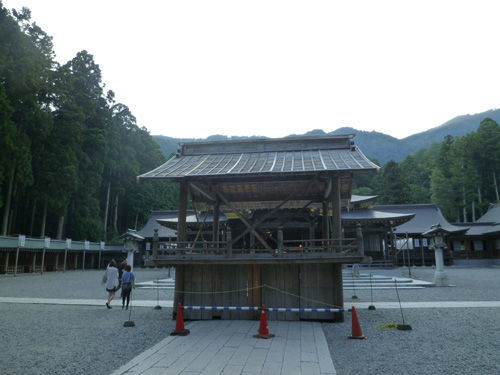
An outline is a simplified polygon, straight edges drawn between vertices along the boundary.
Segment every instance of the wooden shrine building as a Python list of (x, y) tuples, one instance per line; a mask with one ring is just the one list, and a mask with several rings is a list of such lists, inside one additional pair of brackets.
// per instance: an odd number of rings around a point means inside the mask
[[(202, 306), (259, 306), (263, 303), (270, 307), (343, 307), (342, 263), (361, 263), (364, 258), (362, 231), (360, 225), (347, 237), (341, 225), (341, 209), (349, 205), (354, 172), (376, 172), (379, 167), (368, 160), (353, 142), (353, 135), (318, 137), (293, 137), (281, 139), (258, 139), (212, 142), (181, 143), (177, 154), (159, 167), (138, 177), (139, 181), (150, 179), (166, 179), (180, 184), (176, 248), (165, 254), (154, 253), (150, 263), (157, 265), (176, 265), (175, 304)], [(258, 316), (255, 311), (185, 310), (186, 319), (253, 319)], [(321, 319), (343, 321), (343, 313), (287, 312), (270, 314), (270, 319)], [(196, 214), (211, 218), (195, 228), (187, 223), (188, 194)], [(225, 212), (228, 221), (219, 221), (221, 212)]]

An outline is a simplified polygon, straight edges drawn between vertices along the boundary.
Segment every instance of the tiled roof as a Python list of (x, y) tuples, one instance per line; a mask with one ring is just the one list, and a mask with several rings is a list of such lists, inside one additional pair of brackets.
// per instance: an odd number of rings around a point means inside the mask
[(475, 222), (489, 222), (500, 223), (500, 204), (493, 204), (484, 215)]
[(138, 176), (138, 180), (147, 179), (171, 179), (201, 176), (220, 176), (305, 173), (324, 171), (376, 171), (379, 167), (373, 163), (353, 144), (351, 135), (347, 136), (323, 137), (300, 137), (277, 139), (254, 139), (242, 141), (207, 142), (182, 144), (178, 154), (156, 169)]
[(437, 205), (433, 204), (409, 204), (407, 205), (383, 205), (373, 206), (373, 210), (395, 213), (414, 213), (415, 217), (411, 220), (395, 228), (394, 233), (399, 234), (420, 234), (429, 230), (432, 225), (436, 224), (440, 224), (442, 228), (449, 232), (457, 232), (464, 231), (464, 229), (451, 224), (445, 219)]

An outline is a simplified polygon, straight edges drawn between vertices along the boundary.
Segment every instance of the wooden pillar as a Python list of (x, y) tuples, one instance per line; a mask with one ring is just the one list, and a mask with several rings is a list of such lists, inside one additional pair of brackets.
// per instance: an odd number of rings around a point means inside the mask
[(85, 264), (86, 252), (84, 249), (83, 253), (82, 262), (82, 271), (86, 270), (85, 269)]
[(152, 252), (153, 260), (158, 258), (158, 244), (159, 240), (158, 229), (154, 229), (153, 239), (152, 248)]
[(358, 252), (359, 256), (364, 257), (364, 243), (363, 234), (361, 226), (362, 225), (358, 222), (356, 225), (356, 237), (358, 249)]
[(98, 269), (102, 268), (101, 267), (101, 260), (102, 256), (102, 252), (100, 249), (99, 253), (98, 262)]
[(312, 220), (309, 224), (309, 238), (308, 247), (314, 248), (317, 244), (313, 242), (315, 238), (315, 228), (314, 223)]
[(186, 224), (187, 206), (188, 184), (185, 180), (180, 183), (179, 199), (178, 220), (177, 230), (178, 242), (178, 247), (186, 247)]
[(69, 249), (65, 248), (64, 257), (63, 272), (67, 271), (66, 270), (67, 260), (67, 256), (68, 250)]
[(250, 232), (249, 237), (250, 235), (249, 243), (250, 241), (250, 253), (255, 253), (255, 236), (253, 232)]
[(75, 271), (77, 269), (78, 259), (78, 254), (79, 253), (75, 252), (74, 263), (74, 267)]
[(59, 257), (59, 252), (56, 253), (55, 266), (55, 271), (58, 271)]
[(279, 227), (277, 233), (278, 249), (278, 253), (281, 254), (283, 253), (283, 246), (284, 248), (283, 241), (283, 228)]
[(397, 263), (394, 238), (394, 234), (392, 226), (392, 222), (391, 224), (390, 231), (390, 239), (391, 251), (391, 255), (392, 259), (393, 267), (397, 267)]
[[(328, 216), (328, 201), (323, 201), (322, 204), (322, 209), (323, 213), (322, 218), (322, 238), (325, 240), (329, 239), (329, 230), (328, 221), (329, 223)], [(329, 246), (329, 242), (324, 241), (324, 245), (328, 247)]]
[(10, 253), (8, 250), (6, 253), (5, 266), (5, 270), (4, 268), (5, 274), (7, 274), (8, 270), (9, 261)]
[[(342, 264), (338, 263), (334, 263), (333, 266), (334, 293), (334, 299), (333, 304), (338, 308), (344, 308), (343, 286), (342, 275)], [(334, 320), (337, 322), (344, 322), (344, 312), (335, 312), (334, 315)]]
[(32, 261), (32, 272), (35, 272), (36, 266), (36, 251), (33, 252)]
[(227, 245), (226, 256), (227, 258), (231, 258), (232, 256), (232, 233), (230, 228), (228, 225), (226, 232), (226, 237)]
[(212, 237), (213, 245), (217, 250), (219, 247), (219, 220), (220, 202), (218, 196), (215, 203), (214, 202), (213, 215), (213, 233)]
[(331, 231), (331, 235), (333, 239), (341, 239), (342, 235), (341, 216), (341, 210), (340, 187), (340, 179), (337, 177), (332, 177), (332, 189), (331, 193), (332, 211), (332, 221), (333, 223)]
[(46, 248), (43, 248), (42, 253), (42, 260), (40, 273), (43, 274), (45, 264), (45, 260)]
[(184, 304), (184, 295), (182, 292), (185, 288), (184, 281), (185, 269), (185, 265), (176, 265), (175, 272), (175, 285), (174, 298), (173, 315), (173, 319), (176, 319), (177, 313), (177, 304), (179, 303)]
[(14, 275), (15, 277), (17, 274), (18, 263), (19, 257), (19, 251), (20, 251), (19, 247), (17, 247), (16, 254), (15, 264)]

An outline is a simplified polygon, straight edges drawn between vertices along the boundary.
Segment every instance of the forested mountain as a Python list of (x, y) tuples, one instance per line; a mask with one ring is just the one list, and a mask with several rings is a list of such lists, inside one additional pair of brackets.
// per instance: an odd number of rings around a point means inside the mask
[(136, 176), (157, 166), (166, 159), (146, 129), (137, 125), (136, 120), (126, 105), (115, 102), (113, 91), (104, 92), (100, 69), (88, 52), (82, 51), (62, 66), (54, 60), (52, 38), (31, 20), (29, 10), (25, 8), (21, 11), (7, 11), (0, 1), (0, 208), (2, 212), (0, 235), (23, 233), (30, 236), (99, 240), (115, 238), (137, 222), (144, 222), (151, 209), (172, 208), (176, 205), (170, 200), (174, 186), (167, 183), (136, 185)]
[[(500, 109), (496, 109), (472, 115), (459, 116), (437, 127), (431, 129), (402, 139), (398, 139), (382, 133), (373, 131), (370, 132), (357, 130), (349, 127), (342, 127), (326, 134), (323, 130), (316, 129), (303, 134), (313, 136), (331, 134), (329, 135), (342, 134), (356, 134), (355, 142), (367, 157), (377, 159), (380, 163), (385, 164), (390, 160), (401, 161), (407, 156), (423, 148), (429, 147), (434, 142), (442, 142), (445, 136), (450, 135), (454, 137), (461, 136), (476, 131), (481, 121), (486, 118), (490, 118), (500, 124)], [(164, 155), (169, 155), (176, 151), (178, 142), (187, 142), (198, 141), (231, 139), (220, 135), (216, 135), (205, 139), (179, 139), (163, 136), (152, 136), (159, 145)]]

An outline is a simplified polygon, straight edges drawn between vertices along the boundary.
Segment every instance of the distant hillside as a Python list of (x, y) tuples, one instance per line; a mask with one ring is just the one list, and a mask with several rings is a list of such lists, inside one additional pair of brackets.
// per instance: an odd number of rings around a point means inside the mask
[(471, 115), (469, 114), (456, 117), (439, 126), (417, 134), (412, 135), (403, 139), (410, 148), (407, 154), (411, 154), (419, 149), (428, 147), (433, 142), (442, 140), (446, 135), (461, 136), (476, 131), (481, 121), (486, 118), (491, 118), (500, 125), (500, 109), (495, 109), (480, 113)]
[[(400, 140), (389, 135), (373, 131), (369, 132), (347, 127), (343, 127), (329, 133), (319, 129), (312, 130), (302, 135), (315, 136), (323, 135), (350, 134), (356, 134), (355, 142), (367, 157), (372, 158), (376, 158), (382, 165), (391, 160), (400, 161), (422, 148), (426, 148), (434, 142), (441, 142), (446, 135), (457, 136), (462, 136), (468, 133), (476, 131), (481, 121), (485, 118), (490, 118), (500, 124), (500, 109), (496, 109), (472, 115), (465, 115), (456, 117), (437, 127), (428, 130), (405, 138)], [(178, 142), (208, 141), (250, 138), (248, 137), (228, 137), (220, 135), (214, 135), (204, 139), (177, 139), (165, 136), (153, 136), (154, 140), (158, 143), (164, 155), (168, 157), (171, 153), (176, 151)]]

